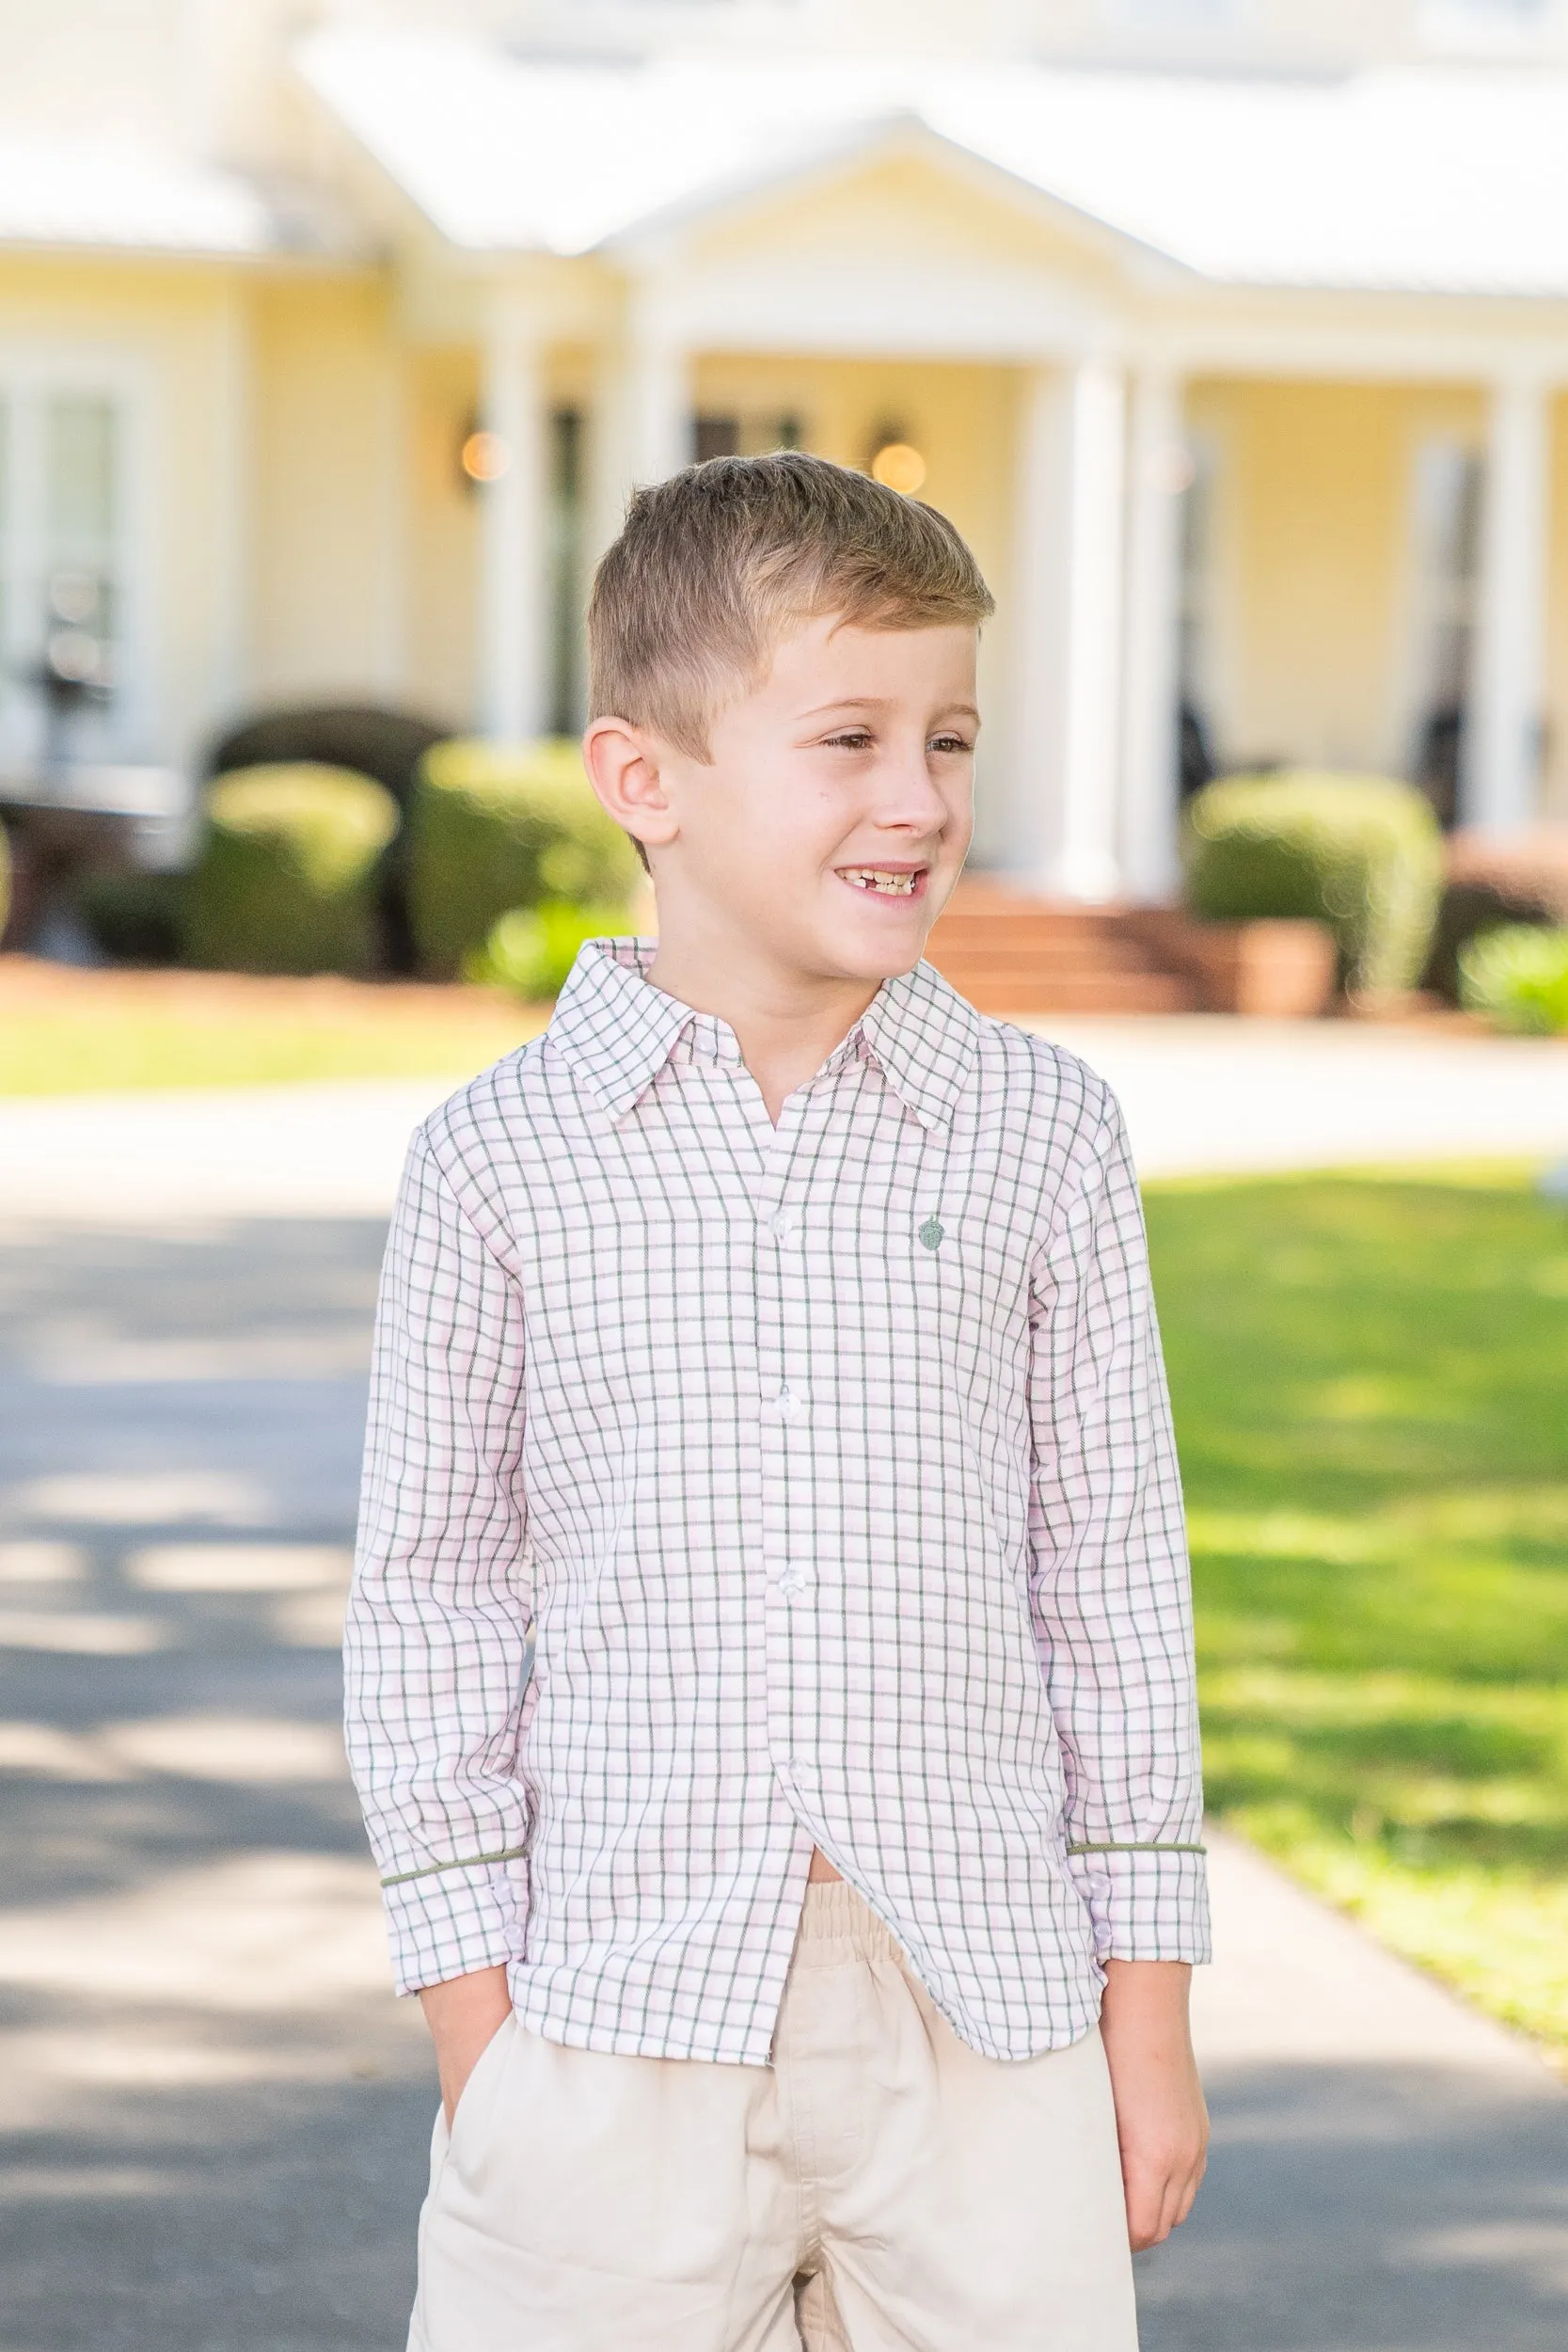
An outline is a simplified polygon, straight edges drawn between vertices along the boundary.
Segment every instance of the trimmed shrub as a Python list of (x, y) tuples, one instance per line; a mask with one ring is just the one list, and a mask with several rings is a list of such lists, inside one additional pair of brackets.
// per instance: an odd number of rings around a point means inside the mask
[(1448, 877), (1425, 983), (1454, 1003), (1460, 1001), (1459, 957), (1466, 943), (1485, 932), (1509, 926), (1530, 925), (1551, 928), (1568, 925), (1568, 826), (1557, 825), (1502, 840), (1463, 832), (1449, 838), (1447, 857)]
[(546, 899), (533, 908), (515, 908), (498, 918), (483, 948), (470, 952), (464, 961), (463, 977), (469, 981), (507, 988), (528, 1001), (540, 1001), (558, 994), (584, 941), (624, 930), (626, 911), (624, 904), (584, 905), (562, 899)]
[(1568, 929), (1548, 930), (1537, 926), (1515, 925), (1489, 930), (1462, 948), (1459, 962), (1461, 1002), (1503, 1029), (1530, 1034), (1568, 1033)]
[(326, 766), (261, 766), (222, 778), (208, 794), (206, 834), (187, 892), (186, 960), (207, 967), (279, 973), (359, 972), (374, 967), (376, 946), (376, 893), (380, 863), (398, 828), (398, 812), (390, 794), (370, 778)]
[(1217, 921), (1305, 916), (1323, 921), (1338, 941), (1342, 985), (1352, 993), (1370, 995), (1406, 989), (1417, 983), (1426, 961), (1442, 882), (1442, 839), (1429, 803), (1415, 787), (1392, 779), (1300, 771), (1224, 778), (1203, 788), (1190, 803), (1184, 849), (1187, 904), (1197, 915)]
[(182, 955), (186, 923), (186, 877), (171, 873), (105, 872), (83, 876), (73, 892), (75, 908), (94, 943), (112, 961), (162, 966), (179, 961)]
[(641, 873), (632, 845), (604, 812), (586, 781), (576, 742), (553, 740), (512, 749), (459, 739), (436, 747), (423, 759), (411, 816), (408, 864), (410, 913), (420, 968), (437, 977), (452, 977), (486, 941), (499, 917), (514, 910), (537, 908), (546, 898), (623, 910)]
[[(388, 790), (405, 816), (413, 798), (420, 761), (430, 748), (446, 738), (448, 730), (420, 716), (373, 705), (325, 705), (288, 707), (259, 714), (242, 723), (213, 746), (207, 765), (213, 776), (262, 765), (325, 765), (370, 777)], [(380, 961), (396, 974), (414, 971), (415, 955), (407, 906), (404, 826), (382, 864), (379, 889)]]
[(214, 745), (208, 756), (208, 775), (214, 777), (261, 766), (327, 766), (372, 778), (388, 790), (403, 810), (412, 800), (420, 761), (433, 745), (444, 739), (449, 731), (423, 718), (374, 705), (293, 707), (259, 714), (240, 723)]

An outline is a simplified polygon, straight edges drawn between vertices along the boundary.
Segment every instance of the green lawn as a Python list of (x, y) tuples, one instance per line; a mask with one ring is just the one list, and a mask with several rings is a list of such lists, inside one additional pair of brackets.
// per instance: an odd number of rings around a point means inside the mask
[(515, 1010), (475, 992), (473, 1006), (429, 1013), (332, 1002), (304, 1014), (286, 1004), (238, 1004), (225, 1008), (105, 1000), (79, 1006), (9, 1009), (0, 1004), (0, 1096), (53, 1094), (101, 1089), (253, 1085), (325, 1079), (451, 1075), (456, 1083), (543, 1029), (547, 1009), (519, 1006)]
[(1211, 1809), (1380, 1934), (1501, 2017), (1568, 2054), (1568, 1212), (1537, 1197), (1523, 1171), (1397, 1177), (1321, 1177), (1151, 1187), (1148, 1203), (1152, 1248), (1191, 1514)]

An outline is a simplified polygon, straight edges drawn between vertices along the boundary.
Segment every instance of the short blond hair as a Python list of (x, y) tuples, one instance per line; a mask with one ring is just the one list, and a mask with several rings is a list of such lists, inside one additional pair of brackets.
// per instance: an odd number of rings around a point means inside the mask
[(830, 614), (863, 628), (895, 629), (983, 623), (995, 604), (967, 543), (944, 516), (860, 473), (794, 450), (758, 457), (721, 457), (692, 466), (632, 496), (623, 529), (597, 566), (587, 613), (590, 718), (617, 717), (655, 733), (689, 756), (706, 759), (712, 718), (727, 698), (762, 681), (780, 639), (793, 628)]

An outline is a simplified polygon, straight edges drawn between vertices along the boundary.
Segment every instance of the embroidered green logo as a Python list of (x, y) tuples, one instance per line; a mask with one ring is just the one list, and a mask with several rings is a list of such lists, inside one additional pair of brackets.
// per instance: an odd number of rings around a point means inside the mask
[(934, 1215), (927, 1218), (918, 1231), (918, 1239), (927, 1249), (933, 1251), (940, 1247), (944, 1237), (944, 1227)]

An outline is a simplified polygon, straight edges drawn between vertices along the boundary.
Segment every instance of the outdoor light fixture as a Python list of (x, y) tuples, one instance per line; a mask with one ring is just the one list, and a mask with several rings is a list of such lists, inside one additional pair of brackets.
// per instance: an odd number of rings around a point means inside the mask
[(878, 482), (905, 495), (913, 495), (924, 485), (927, 475), (927, 463), (920, 451), (902, 439), (891, 439), (881, 444), (872, 458), (870, 471)]
[(498, 480), (509, 470), (513, 462), (513, 450), (502, 437), (489, 430), (477, 429), (468, 433), (461, 446), (459, 460), (463, 472), (472, 483), (484, 484)]

